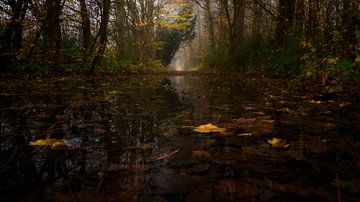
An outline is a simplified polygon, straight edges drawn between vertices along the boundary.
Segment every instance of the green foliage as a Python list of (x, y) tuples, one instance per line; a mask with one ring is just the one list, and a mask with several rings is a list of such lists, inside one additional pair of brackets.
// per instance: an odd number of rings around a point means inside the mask
[(299, 62), (299, 58), (298, 57), (302, 50), (298, 42), (295, 38), (290, 38), (285, 41), (285, 45), (281, 48), (277, 49), (276, 48), (272, 54), (273, 56), (272, 63), (266, 68), (267, 72), (273, 75), (282, 76), (294, 76), (299, 74), (302, 68)]
[(342, 45), (343, 37), (341, 32), (337, 31), (332, 31), (329, 35), (329, 40), (324, 44), (320, 44), (316, 46), (308, 42), (304, 41), (299, 42), (301, 50), (298, 54), (300, 58), (299, 64), (302, 70), (296, 80), (304, 82), (308, 80), (319, 80), (322, 86), (330, 89), (342, 89), (349, 84), (360, 87), (360, 70), (359, 66), (360, 62), (355, 61), (359, 52), (358, 46), (359, 47), (360, 38), (359, 36), (357, 44), (352, 44), (348, 47), (352, 47), (351, 53), (344, 54)]
[(180, 46), (181, 42), (188, 41), (192, 40), (195, 36), (195, 29), (196, 17), (192, 13), (192, 8), (189, 6), (184, 6), (179, 9), (179, 17), (174, 19), (171, 23), (163, 23), (163, 26), (160, 25), (156, 32), (156, 39), (158, 46), (156, 53), (158, 59), (162, 61), (166, 65), (170, 64), (173, 57)]
[(228, 53), (228, 47), (224, 44), (222, 44), (212, 50), (211, 51), (207, 57), (205, 62), (204, 66), (211, 68), (222, 69), (230, 68), (232, 65), (231, 59)]
[(270, 45), (269, 41), (265, 39), (253, 38), (245, 38), (241, 45), (240, 43), (235, 47), (235, 51), (231, 57), (229, 51), (228, 45), (224, 44), (221, 44), (212, 50), (210, 52), (206, 59), (204, 65), (211, 68), (224, 69), (224, 70), (229, 69), (235, 70), (241, 68), (242, 71), (249, 71), (253, 70), (257, 71), (261, 71), (261, 67), (267, 64), (271, 52)]
[(162, 61), (149, 59), (146, 61), (139, 61), (133, 60), (129, 58), (120, 57), (120, 56), (110, 51), (107, 55), (107, 65), (108, 69), (106, 71), (112, 72), (115, 73), (132, 73), (153, 72), (159, 72), (168, 71), (168, 69), (160, 62)]

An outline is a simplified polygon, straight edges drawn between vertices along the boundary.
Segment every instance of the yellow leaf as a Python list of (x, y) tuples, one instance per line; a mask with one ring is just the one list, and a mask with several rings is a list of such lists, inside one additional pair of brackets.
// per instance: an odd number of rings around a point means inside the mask
[(210, 156), (209, 152), (208, 152), (204, 150), (194, 150), (196, 151), (192, 151), (192, 155), (196, 157), (208, 157), (206, 158), (210, 157)]
[(329, 58), (327, 59), (327, 63), (331, 65), (336, 65), (339, 59), (340, 58), (335, 57), (337, 58)]
[(31, 141), (29, 144), (33, 146), (48, 146), (52, 148), (50, 149), (54, 149), (59, 148), (65, 146), (64, 140), (62, 139), (54, 139), (48, 138), (46, 139), (40, 139), (35, 141)]
[(285, 148), (289, 146), (290, 146), (286, 141), (279, 138), (271, 138), (273, 139), (269, 139), (268, 142), (272, 147), (281, 147)]
[(252, 133), (241, 133), (243, 134), (239, 134), (236, 136), (252, 136)]
[(360, 63), (360, 55), (356, 57), (355, 60), (356, 63)]
[(209, 124), (203, 125), (201, 125), (197, 127), (195, 127), (194, 131), (200, 133), (214, 133), (212, 132), (217, 133), (215, 132), (221, 133), (225, 132), (226, 129), (225, 128), (221, 128), (217, 126), (210, 123)]
[(321, 104), (324, 103), (320, 101), (310, 100), (309, 103), (314, 104)]

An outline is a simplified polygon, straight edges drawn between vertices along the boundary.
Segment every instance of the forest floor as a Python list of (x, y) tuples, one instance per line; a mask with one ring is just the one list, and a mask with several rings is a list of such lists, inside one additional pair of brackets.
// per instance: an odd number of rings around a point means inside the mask
[(183, 72), (136, 74), (114, 74), (86, 76), (55, 76), (50, 78), (21, 76), (1, 79), (0, 84), (0, 194), (5, 201), (81, 200), (86, 201), (112, 200), (125, 201), (147, 200), (154, 201), (182, 201), (186, 200), (201, 201), (236, 201), (240, 200), (263, 201), (360, 201), (360, 105), (358, 94), (351, 92), (325, 92), (318, 84), (309, 87), (293, 88), (289, 79), (277, 79), (253, 75), (242, 75), (234, 73)]

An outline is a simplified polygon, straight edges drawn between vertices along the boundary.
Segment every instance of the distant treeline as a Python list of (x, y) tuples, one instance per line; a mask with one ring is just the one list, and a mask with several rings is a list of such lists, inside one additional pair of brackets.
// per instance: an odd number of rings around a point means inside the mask
[(160, 66), (169, 64), (182, 41), (191, 40), (194, 36), (195, 16), (193, 15), (191, 2), (172, 0), (166, 1), (144, 0), (77, 0), (73, 1), (67, 0), (1, 0), (0, 5), (0, 50), (1, 72), (38, 72), (88, 71), (92, 72), (98, 67), (105, 71), (131, 71), (135, 68), (144, 68)]

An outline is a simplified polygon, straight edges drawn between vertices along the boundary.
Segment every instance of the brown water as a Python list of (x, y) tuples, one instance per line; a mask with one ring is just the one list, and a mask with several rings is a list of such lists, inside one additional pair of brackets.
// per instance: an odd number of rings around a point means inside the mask
[[(346, 94), (325, 94), (289, 92), (286, 81), (272, 80), (262, 78), (250, 79), (235, 77), (210, 75), (192, 76), (136, 76), (109, 78), (68, 78), (48, 80), (21, 80), (0, 82), (0, 201), (192, 201), (360, 201), (360, 106), (357, 100)], [(210, 123), (218, 127), (219, 132), (203, 131), (208, 133), (196, 132), (197, 127)]]

